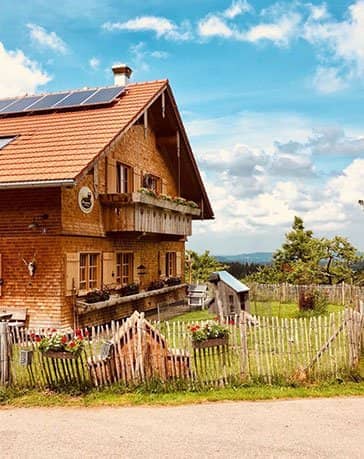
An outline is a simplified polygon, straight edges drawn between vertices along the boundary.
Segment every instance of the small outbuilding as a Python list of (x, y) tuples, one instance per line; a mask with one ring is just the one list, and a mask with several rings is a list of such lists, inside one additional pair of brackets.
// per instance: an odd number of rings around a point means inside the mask
[[(209, 280), (213, 287), (215, 295), (215, 299), (210, 308), (216, 313), (225, 315), (238, 314), (243, 310), (249, 312), (249, 288), (229, 273), (226, 271), (217, 271), (219, 272), (214, 272), (210, 275)], [(219, 310), (221, 306), (222, 310)]]

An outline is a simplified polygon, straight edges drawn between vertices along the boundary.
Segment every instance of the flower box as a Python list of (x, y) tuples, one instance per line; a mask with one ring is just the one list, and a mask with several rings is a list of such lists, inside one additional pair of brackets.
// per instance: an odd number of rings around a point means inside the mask
[(220, 338), (211, 338), (206, 340), (200, 341), (193, 341), (193, 348), (201, 349), (205, 348), (221, 346), (226, 346), (228, 343), (228, 336)]
[(73, 360), (77, 359), (79, 357), (79, 353), (70, 352), (64, 351), (45, 351), (41, 353), (43, 354), (43, 356), (50, 358), (56, 359)]

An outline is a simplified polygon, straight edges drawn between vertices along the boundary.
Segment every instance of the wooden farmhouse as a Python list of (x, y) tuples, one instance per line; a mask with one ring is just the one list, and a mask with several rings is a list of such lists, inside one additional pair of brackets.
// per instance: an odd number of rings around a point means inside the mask
[[(26, 324), (32, 327), (59, 327), (95, 325), (128, 316), (135, 310), (152, 311), (159, 304), (178, 304), (186, 298), (186, 286), (184, 279), (184, 248), (187, 237), (191, 235), (192, 219), (213, 219), (213, 212), (203, 184), (168, 80), (129, 84), (131, 69), (122, 65), (114, 67), (115, 87), (78, 90), (0, 100), (0, 311), (17, 308), (27, 310)], [(109, 291), (97, 296), (89, 293), (101, 289)]]
[[(209, 281), (213, 287), (214, 301), (212, 304), (211, 309), (217, 314), (223, 313), (223, 315), (239, 314), (241, 311), (245, 311), (249, 312), (249, 288), (229, 273), (226, 271), (220, 271), (210, 274)], [(222, 310), (221, 312), (219, 309), (219, 303)]]

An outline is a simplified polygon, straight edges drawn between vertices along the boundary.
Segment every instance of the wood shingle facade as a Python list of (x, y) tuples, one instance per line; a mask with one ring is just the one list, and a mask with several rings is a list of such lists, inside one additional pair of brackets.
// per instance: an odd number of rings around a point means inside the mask
[[(191, 233), (193, 219), (212, 218), (213, 213), (199, 173), (168, 81), (164, 80), (150, 83), (129, 84), (121, 95), (108, 105), (7, 115), (0, 115), (0, 139), (11, 138), (11, 142), (0, 148), (0, 310), (12, 307), (27, 308), (29, 325), (33, 327), (62, 327), (103, 323), (130, 315), (134, 310), (147, 311), (155, 309), (158, 304), (176, 303), (185, 297), (184, 270), (184, 248), (186, 239)], [(85, 302), (85, 296), (92, 291), (105, 288), (111, 292), (111, 297), (91, 304)], [(126, 287), (134, 288), (137, 283), (140, 291), (130, 296), (121, 296)]]

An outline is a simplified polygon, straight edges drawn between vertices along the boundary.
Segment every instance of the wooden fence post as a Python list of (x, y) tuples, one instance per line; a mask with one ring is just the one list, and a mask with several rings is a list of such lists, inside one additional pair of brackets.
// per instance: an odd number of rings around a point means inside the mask
[(0, 386), (4, 386), (9, 383), (10, 373), (10, 361), (9, 357), (10, 353), (10, 348), (9, 350), (10, 343), (8, 339), (8, 326), (7, 322), (0, 322)]

